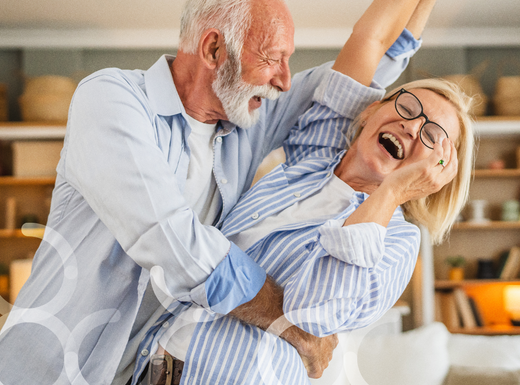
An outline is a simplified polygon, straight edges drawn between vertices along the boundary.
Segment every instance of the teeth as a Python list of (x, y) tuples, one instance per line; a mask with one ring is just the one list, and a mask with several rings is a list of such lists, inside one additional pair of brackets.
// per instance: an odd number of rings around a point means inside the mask
[(398, 150), (397, 155), (399, 159), (402, 159), (403, 155), (403, 150), (401, 145), (397, 139), (392, 135), (388, 133), (384, 133), (382, 136), (384, 139), (388, 139), (396, 146)]

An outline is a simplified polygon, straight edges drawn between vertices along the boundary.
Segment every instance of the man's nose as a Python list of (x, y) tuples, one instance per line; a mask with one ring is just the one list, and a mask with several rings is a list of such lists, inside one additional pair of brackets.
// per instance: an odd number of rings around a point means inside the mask
[(291, 74), (289, 66), (287, 61), (285, 61), (280, 65), (280, 69), (275, 75), (271, 81), (271, 85), (275, 87), (281, 91), (284, 92), (288, 91), (291, 87)]

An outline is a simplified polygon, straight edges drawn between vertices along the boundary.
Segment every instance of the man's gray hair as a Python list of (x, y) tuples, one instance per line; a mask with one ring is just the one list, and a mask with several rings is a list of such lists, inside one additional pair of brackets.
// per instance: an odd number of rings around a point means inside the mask
[(224, 36), (226, 47), (229, 53), (239, 59), (241, 55), (245, 37), (250, 28), (252, 16), (251, 13), (251, 4), (252, 0), (187, 0), (181, 19), (181, 27), (179, 49), (190, 54), (195, 54), (197, 50), (199, 41), (204, 31), (210, 28), (218, 29)]

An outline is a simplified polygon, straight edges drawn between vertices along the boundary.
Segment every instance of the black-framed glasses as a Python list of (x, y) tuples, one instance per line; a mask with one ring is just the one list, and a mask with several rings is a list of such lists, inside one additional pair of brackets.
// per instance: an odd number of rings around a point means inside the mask
[(419, 99), (412, 93), (403, 88), (398, 91), (385, 100), (390, 100), (397, 95), (395, 102), (395, 108), (398, 114), (404, 119), (409, 120), (413, 120), (422, 117), (426, 119), (420, 130), (420, 138), (422, 143), (432, 150), (435, 143), (440, 143), (441, 139), (448, 138), (447, 132), (438, 124), (432, 121), (431, 122), (423, 111), (423, 107)]

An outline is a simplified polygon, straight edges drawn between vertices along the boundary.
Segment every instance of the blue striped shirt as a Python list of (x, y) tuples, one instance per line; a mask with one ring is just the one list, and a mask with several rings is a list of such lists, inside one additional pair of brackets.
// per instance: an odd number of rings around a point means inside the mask
[[(400, 208), (396, 210), (387, 228), (374, 223), (364, 223), (343, 227), (343, 223), (368, 196), (356, 191), (348, 207), (331, 219), (323, 223), (294, 223), (283, 226), (257, 242), (247, 250), (248, 254), (284, 288), (284, 312), (287, 319), (304, 330), (318, 336), (324, 336), (369, 325), (379, 319), (400, 297), (411, 277), (419, 249), (419, 229), (406, 221)], [(381, 98), (384, 92), (375, 85), (371, 88), (365, 87), (338, 73), (332, 73), (329, 78), (315, 93), (315, 105), (301, 117), (285, 144), (287, 162), (277, 167), (244, 195), (224, 222), (222, 231), (227, 237), (240, 232), (269, 216), (319, 191), (329, 180), (345, 152), (345, 131), (351, 120), (370, 103)], [(185, 363), (182, 384), (279, 384), (308, 384), (307, 373), (297, 352), (290, 344), (254, 326), (244, 324), (233, 317), (203, 314), (193, 336)]]
[[(298, 175), (305, 175), (310, 178), (322, 178), (323, 174), (312, 175), (312, 171), (320, 171), (331, 159), (336, 154), (345, 148), (345, 138), (339, 132), (347, 128), (349, 121), (344, 119), (344, 112), (348, 108), (352, 109), (350, 114), (356, 114), (362, 110), (361, 106), (354, 108), (356, 100), (356, 95), (345, 95), (342, 102), (331, 94), (340, 91), (337, 85), (329, 82), (327, 86), (323, 86), (319, 92), (329, 89), (330, 93), (325, 93), (323, 97), (331, 99), (327, 101), (329, 108), (319, 112), (315, 117), (321, 117), (322, 123), (317, 121), (306, 123), (303, 119), (309, 119), (309, 114), (303, 115), (297, 125), (293, 128), (290, 139), (285, 143), (285, 150), (289, 154), (288, 165), (295, 166), (287, 170), (287, 177), (294, 176), (293, 182), (297, 182)], [(391, 84), (407, 66), (409, 59), (419, 48), (421, 42), (414, 39), (410, 32), (405, 29), (392, 48), (380, 63), (375, 78), (380, 79), (382, 84)], [(156, 321), (146, 334), (140, 344), (138, 351), (143, 352), (154, 352), (157, 348), (159, 339), (165, 334), (171, 321), (182, 311), (184, 305), (178, 302), (173, 302), (163, 315)], [(138, 354), (134, 371), (132, 385), (136, 384), (137, 380), (147, 364), (150, 355)], [(288, 205), (279, 207), (280, 202), (272, 202), (272, 206), (269, 212), (274, 213), (296, 201), (290, 196), (279, 198)], [(304, 163), (297, 164), (299, 160), (312, 155), (324, 158), (324, 162), (320, 164)], [(311, 180), (302, 181), (301, 188), (308, 191), (314, 187)], [(229, 254), (238, 254), (242, 252), (237, 246), (232, 243)], [(313, 135), (317, 135), (317, 129), (325, 130), (320, 138), (320, 142), (314, 142)], [(259, 186), (266, 186), (274, 174), (270, 174)], [(299, 127), (306, 127), (309, 123), (316, 132), (312, 134), (311, 129), (299, 130)], [(329, 169), (333, 169), (335, 164), (328, 164)], [(325, 179), (319, 186), (325, 185)], [(302, 198), (309, 195), (301, 194)], [(229, 219), (227, 223), (233, 223)], [(319, 111), (314, 110), (315, 114)]]

